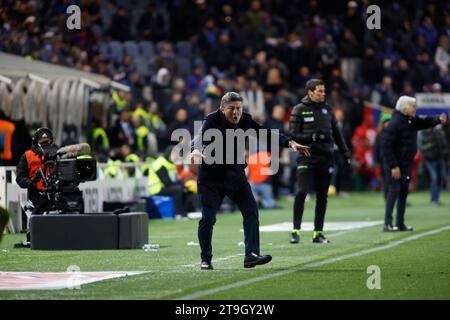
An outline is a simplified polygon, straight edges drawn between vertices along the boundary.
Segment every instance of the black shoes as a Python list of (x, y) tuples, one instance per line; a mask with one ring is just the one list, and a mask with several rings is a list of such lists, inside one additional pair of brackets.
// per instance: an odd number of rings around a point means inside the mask
[(211, 262), (206, 261), (202, 261), (201, 264), (201, 270), (213, 270), (213, 267)]
[(290, 243), (293, 244), (298, 244), (300, 240), (299, 233), (295, 231), (294, 230), (291, 234), (291, 236)]
[[(266, 255), (262, 256), (252, 253), (246, 256), (245, 255), (244, 263), (244, 267), (247, 268), (252, 268), (256, 266), (257, 265), (262, 265), (267, 263), (271, 261), (272, 259), (271, 255)], [(201, 261), (201, 265), (200, 266), (201, 270), (212, 270), (214, 269), (212, 263), (208, 261)]]
[(312, 242), (315, 243), (330, 243), (330, 239), (329, 241), (321, 232), (320, 234), (313, 238)]
[(400, 230), (398, 228), (393, 226), (389, 224), (385, 225), (384, 224), (383, 231), (386, 232), (396, 232)]
[(400, 231), (413, 231), (413, 228), (409, 226), (407, 226), (403, 224), (404, 225), (398, 225), (397, 227), (399, 232)]
[(14, 244), (14, 248), (31, 248), (31, 243), (29, 241), (23, 240), (18, 243)]
[(394, 226), (387, 224), (389, 225), (384, 225), (383, 231), (386, 232), (394, 232), (413, 231), (413, 228), (405, 225), (399, 225), (394, 227)]
[(252, 268), (256, 266), (257, 265), (262, 265), (267, 263), (271, 261), (272, 259), (273, 258), (269, 255), (265, 255), (263, 256), (252, 253), (250, 254), (245, 256), (244, 263), (244, 268)]

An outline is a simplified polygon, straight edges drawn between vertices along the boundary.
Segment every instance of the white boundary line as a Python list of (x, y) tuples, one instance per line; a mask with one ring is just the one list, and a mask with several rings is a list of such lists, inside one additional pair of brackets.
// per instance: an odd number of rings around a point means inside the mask
[[(224, 261), (235, 258), (239, 257), (243, 257), (244, 255), (242, 252), (241, 254), (237, 254), (223, 257), (221, 258), (213, 259), (213, 261), (211, 262), (215, 263), (219, 261)], [(358, 231), (360, 228), (356, 229), (348, 230), (345, 231), (332, 233), (331, 231), (328, 235), (334, 238), (339, 236), (353, 232)], [(190, 263), (192, 264), (187, 264), (180, 266), (183, 267), (197, 267), (201, 264), (199, 263)]]
[(317, 262), (307, 264), (300, 267), (277, 272), (254, 278), (211, 289), (201, 291), (177, 298), (177, 300), (190, 300), (231, 289), (238, 288), (250, 284), (266, 280), (296, 272), (312, 268), (321, 266), (355, 257), (356, 257), (392, 248), (411, 241), (427, 236), (450, 230), (450, 226), (443, 227), (418, 234), (374, 248), (366, 249), (352, 253), (332, 258)]

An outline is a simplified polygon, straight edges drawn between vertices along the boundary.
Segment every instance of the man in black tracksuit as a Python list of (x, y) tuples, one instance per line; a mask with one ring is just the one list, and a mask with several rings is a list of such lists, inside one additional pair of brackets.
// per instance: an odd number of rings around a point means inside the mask
[[(408, 96), (401, 96), (396, 103), (396, 109), (388, 126), (384, 130), (381, 143), (385, 174), (386, 179), (387, 191), (385, 214), (385, 223), (383, 231), (387, 232), (398, 231), (413, 231), (411, 227), (405, 225), (404, 219), (406, 203), (414, 158), (417, 151), (417, 131), (433, 127), (441, 123), (445, 124), (447, 121), (447, 117), (443, 112), (439, 118), (433, 117), (420, 118), (416, 116), (416, 99)], [(393, 208), (397, 201), (397, 206), (396, 227), (392, 223)]]
[(327, 243), (330, 241), (322, 234), (326, 210), (327, 200), (327, 194), (334, 162), (333, 153), (334, 142), (346, 158), (348, 164), (351, 159), (351, 154), (340, 131), (337, 126), (333, 111), (325, 100), (325, 89), (323, 81), (318, 79), (311, 79), (306, 84), (306, 89), (307, 95), (302, 100), (300, 104), (295, 106), (292, 112), (290, 120), (290, 134), (294, 137), (295, 141), (310, 147), (311, 156), (309, 158), (299, 153), (297, 170), (298, 188), (295, 198), (293, 217), (293, 228), (290, 243), (298, 243), (304, 207), (305, 198), (309, 192), (316, 192), (316, 199), (315, 216), (313, 238), (313, 243)]
[[(199, 169), (198, 184), (198, 193), (202, 208), (202, 217), (199, 223), (198, 232), (199, 243), (201, 248), (201, 269), (214, 269), (211, 262), (212, 256), (212, 239), (213, 227), (216, 221), (216, 214), (220, 207), (225, 194), (236, 203), (244, 218), (243, 225), (244, 229), (245, 251), (244, 267), (249, 268), (270, 262), (272, 257), (268, 255), (260, 256), (258, 208), (245, 174), (245, 162), (238, 162), (236, 157), (243, 159), (244, 154), (237, 154), (237, 144), (233, 142), (234, 148), (234, 158), (231, 164), (225, 163), (225, 159), (220, 163), (208, 161), (207, 148), (212, 142), (205, 142), (206, 138), (205, 133), (210, 129), (219, 130), (223, 140), (223, 144), (219, 146), (224, 156), (230, 153), (229, 149), (232, 142), (225, 139), (227, 130), (234, 132), (239, 129), (243, 130), (254, 129), (258, 131), (262, 127), (252, 119), (250, 114), (242, 112), (243, 105), (241, 96), (234, 92), (228, 92), (222, 97), (220, 109), (209, 114), (203, 123), (201, 136), (203, 141), (200, 145), (195, 141), (199, 136), (193, 141), (191, 159), (196, 160), (203, 158)], [(279, 145), (283, 147), (290, 147), (295, 150), (308, 154), (308, 148), (299, 144), (280, 134), (279, 139)]]

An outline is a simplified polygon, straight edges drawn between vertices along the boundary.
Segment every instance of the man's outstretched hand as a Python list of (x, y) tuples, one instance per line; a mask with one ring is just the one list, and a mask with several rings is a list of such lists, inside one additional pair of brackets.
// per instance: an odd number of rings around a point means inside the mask
[(344, 156), (348, 165), (351, 165), (352, 163), (352, 153), (350, 151), (346, 151), (344, 154)]
[(439, 117), (439, 119), (441, 122), (441, 123), (445, 125), (446, 124), (447, 124), (448, 119), (446, 114), (445, 113), (441, 113)]
[(308, 157), (312, 156), (311, 155), (309, 149), (310, 148), (309, 146), (305, 146), (298, 143), (292, 140), (289, 143), (289, 147), (293, 150), (299, 152), (301, 152)]
[(190, 159), (190, 163), (193, 164), (199, 164), (201, 163), (204, 156), (199, 150), (195, 149), (196, 150), (192, 151), (189, 157)]

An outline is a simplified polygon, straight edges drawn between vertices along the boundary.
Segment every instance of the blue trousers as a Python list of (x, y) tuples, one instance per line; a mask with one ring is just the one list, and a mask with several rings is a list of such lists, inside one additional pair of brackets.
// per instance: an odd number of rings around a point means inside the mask
[(272, 185), (268, 183), (263, 183), (255, 184), (251, 183), (251, 187), (253, 192), (254, 197), (257, 198), (259, 195), (261, 198), (261, 202), (262, 208), (267, 209), (273, 208), (275, 207), (275, 203), (273, 198)]
[(247, 255), (251, 253), (260, 254), (259, 227), (259, 217), (258, 208), (250, 186), (248, 182), (245, 181), (236, 185), (214, 185), (198, 184), (198, 192), (200, 201), (202, 208), (202, 217), (199, 222), (198, 231), (198, 237), (201, 250), (201, 257), (202, 261), (211, 261), (212, 257), (212, 238), (213, 230), (216, 220), (216, 215), (220, 208), (225, 195), (235, 202), (240, 210), (243, 217), (244, 240), (245, 246), (245, 254)]
[(440, 192), (443, 187), (446, 176), (446, 165), (445, 160), (441, 159), (439, 160), (425, 160), (425, 164), (428, 170), (430, 177), (430, 184), (431, 202), (439, 202), (439, 196)]

